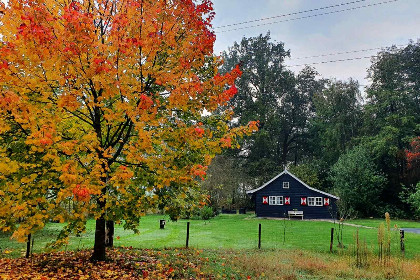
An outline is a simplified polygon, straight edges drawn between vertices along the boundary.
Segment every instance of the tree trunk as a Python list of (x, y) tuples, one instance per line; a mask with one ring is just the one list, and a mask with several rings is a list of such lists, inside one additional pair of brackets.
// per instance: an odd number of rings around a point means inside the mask
[[(100, 217), (96, 221), (95, 239), (94, 244), (94, 251), (91, 257), (91, 261), (95, 262), (98, 261), (105, 261), (106, 257), (106, 244), (105, 240), (106, 236), (106, 224), (105, 215), (104, 210), (105, 212), (106, 200), (102, 197), (103, 201), (98, 197), (97, 201), (99, 208), (103, 211)], [(101, 179), (105, 186), (107, 181), (106, 177), (102, 177)], [(106, 193), (106, 186), (101, 191), (103, 197)], [(102, 167), (105, 171), (107, 166), (106, 166), (103, 162)], [(103, 157), (100, 154), (99, 158)]]
[(114, 221), (106, 221), (106, 231), (105, 242), (105, 246), (108, 247), (112, 248), (113, 247), (114, 229)]
[(106, 223), (105, 218), (103, 213), (96, 221), (95, 239), (94, 244), (94, 250), (93, 254), (91, 258), (91, 261), (104, 261), (106, 257), (105, 236)]
[(27, 245), (25, 257), (28, 258), (30, 257), (31, 253), (31, 234), (28, 234)]

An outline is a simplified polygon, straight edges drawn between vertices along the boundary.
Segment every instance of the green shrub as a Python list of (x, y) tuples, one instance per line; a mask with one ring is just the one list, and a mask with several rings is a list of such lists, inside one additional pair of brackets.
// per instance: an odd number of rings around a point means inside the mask
[(204, 206), (200, 211), (200, 215), (201, 219), (205, 220), (209, 220), (210, 218), (214, 217), (214, 213), (212, 208), (208, 206)]

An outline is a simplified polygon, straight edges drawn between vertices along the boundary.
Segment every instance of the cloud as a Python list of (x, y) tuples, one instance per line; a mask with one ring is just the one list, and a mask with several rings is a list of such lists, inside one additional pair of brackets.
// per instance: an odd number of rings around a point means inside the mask
[[(299, 20), (217, 34), (215, 49), (216, 53), (226, 49), (236, 41), (240, 41), (243, 36), (248, 37), (265, 34), (269, 29), (273, 40), (284, 42), (286, 47), (291, 50), (292, 58), (347, 51), (390, 46), (394, 44), (407, 44), (409, 39), (417, 40), (419, 36), (418, 31), (420, 24), (420, 0), (405, 0), (387, 4), (345, 12)], [(266, 17), (337, 4), (337, 2), (331, 0), (315, 1), (283, 1), (269, 0), (265, 1), (215, 0), (216, 14), (215, 24), (225, 24)], [(364, 59), (351, 61), (313, 65), (324, 77), (336, 77), (340, 79), (356, 78), (362, 84), (366, 84), (367, 69), (370, 65), (370, 59)], [(332, 57), (315, 58), (288, 62), (288, 65), (375, 55), (377, 51), (371, 51)], [(364, 4), (360, 3), (352, 6), (359, 6)], [(292, 69), (298, 71), (300, 66)]]

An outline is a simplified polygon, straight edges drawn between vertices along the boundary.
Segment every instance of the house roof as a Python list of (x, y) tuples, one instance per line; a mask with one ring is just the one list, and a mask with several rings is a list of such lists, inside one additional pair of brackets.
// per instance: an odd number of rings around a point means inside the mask
[(268, 185), (274, 181), (278, 178), (285, 174), (288, 174), (307, 188), (314, 191), (331, 197), (337, 199), (339, 199), (339, 197), (333, 195), (322, 191), (311, 187), (302, 181), (286, 169), (285, 170), (273, 178), (269, 181), (264, 184), (260, 187), (246, 192), (248, 194), (252, 194), (264, 188)]

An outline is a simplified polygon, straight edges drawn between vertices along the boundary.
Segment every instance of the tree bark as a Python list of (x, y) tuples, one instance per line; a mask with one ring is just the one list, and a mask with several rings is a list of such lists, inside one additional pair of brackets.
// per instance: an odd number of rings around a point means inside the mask
[(31, 234), (28, 234), (27, 245), (25, 257), (28, 258), (30, 257), (31, 251)]
[(92, 256), (91, 257), (91, 261), (104, 261), (106, 258), (105, 236), (106, 223), (105, 218), (103, 213), (96, 221), (95, 239), (94, 244), (94, 251)]
[(105, 242), (105, 246), (108, 247), (112, 248), (113, 247), (114, 229), (114, 221), (108, 221), (110, 220), (106, 221), (106, 231)]

